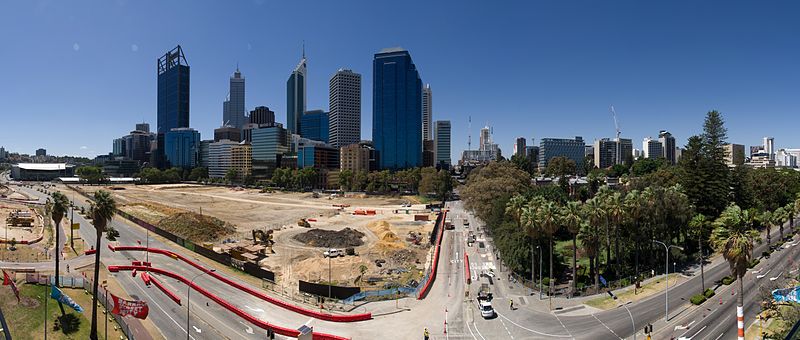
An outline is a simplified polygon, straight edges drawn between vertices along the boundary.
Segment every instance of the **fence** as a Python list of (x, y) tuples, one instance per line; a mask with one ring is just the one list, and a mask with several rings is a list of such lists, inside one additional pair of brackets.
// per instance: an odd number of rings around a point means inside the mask
[[(104, 318), (111, 315), (119, 326), (121, 330), (125, 335), (127, 339), (134, 339), (131, 331), (129, 326), (121, 316), (110, 313), (113, 308), (113, 301), (111, 297), (108, 293), (105, 288), (99, 285), (98, 287), (97, 300), (99, 302), (102, 304), (106, 312)], [(92, 281), (88, 278), (83, 280), (84, 285), (83, 287), (85, 291), (90, 295), (92, 291)], [(98, 315), (102, 316), (102, 313), (98, 313)], [(98, 324), (98, 328), (100, 327)]]
[[(196, 244), (149, 223), (141, 219), (122, 211), (117, 211), (117, 214), (141, 227), (151, 231), (189, 250), (199, 254), (214, 261), (243, 271), (253, 276), (275, 282), (275, 273), (262, 268), (255, 264), (247, 262), (238, 265), (232, 261), (232, 257), (228, 254), (218, 253), (212, 250)], [(87, 198), (92, 199), (90, 196), (77, 187), (69, 187)]]
[(375, 290), (363, 291), (355, 294), (342, 301), (347, 304), (352, 304), (356, 301), (364, 300), (369, 297), (375, 297), (396, 296), (398, 299), (401, 295), (405, 296), (415, 294), (419, 290), (415, 287), (398, 287), (396, 288), (380, 290)]
[[(31, 284), (48, 285), (48, 281), (51, 285), (55, 284), (55, 278), (51, 275), (46, 275), (35, 273), (26, 273), (25, 278), (27, 284)], [(59, 276), (59, 287), (76, 288), (84, 288), (84, 277), (63, 276)]]
[(341, 300), (346, 299), (362, 291), (359, 287), (349, 287), (330, 285), (320, 284), (308, 282), (302, 280), (298, 280), (298, 287), (299, 291), (320, 296), (329, 296)]

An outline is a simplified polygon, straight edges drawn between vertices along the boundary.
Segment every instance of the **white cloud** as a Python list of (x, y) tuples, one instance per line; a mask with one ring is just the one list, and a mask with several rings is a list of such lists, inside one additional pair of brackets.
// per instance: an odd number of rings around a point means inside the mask
[(75, 51), (79, 51), (80, 47), (80, 46), (77, 42), (73, 44), (73, 50)]
[(139, 48), (137, 44), (132, 44), (131, 47), (131, 51), (133, 52), (137, 52)]
[(80, 149), (82, 150), (86, 150), (89, 148), (86, 146), (81, 146)]

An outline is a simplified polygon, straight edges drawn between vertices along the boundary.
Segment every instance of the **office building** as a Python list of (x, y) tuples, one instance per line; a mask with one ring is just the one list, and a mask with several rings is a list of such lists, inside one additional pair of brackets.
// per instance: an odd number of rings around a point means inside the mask
[(772, 137), (764, 137), (763, 140), (763, 149), (769, 156), (770, 160), (775, 160), (774, 138)]
[(6, 153), (6, 149), (5, 151), (4, 147), (0, 147), (0, 160), (5, 160), (7, 158)]
[(779, 149), (776, 154), (775, 157), (776, 166), (780, 167), (795, 168), (797, 167), (797, 156), (791, 152), (787, 151), (787, 149)]
[(254, 177), (261, 178), (271, 178), (273, 172), (275, 168), (280, 167), (284, 154), (288, 152), (289, 148), (289, 133), (281, 124), (277, 123), (275, 125), (252, 130), (252, 172)]
[(124, 157), (126, 148), (125, 145), (125, 137), (120, 137), (122, 138), (117, 138), (113, 140), (112, 147), (112, 156), (119, 157)]
[(340, 147), (352, 144), (359, 143), (361, 136), (361, 75), (350, 70), (346, 69), (339, 69), (331, 78), (329, 82), (329, 143), (335, 147)]
[(443, 169), (449, 169), (452, 163), (451, 156), (451, 122), (448, 120), (439, 120), (434, 122), (434, 149), (435, 167)]
[(328, 143), (329, 139), (329, 114), (322, 110), (312, 110), (310, 111), (306, 111), (301, 118), (300, 123), (300, 136), (309, 139)]
[(385, 49), (374, 55), (373, 68), (373, 140), (376, 150), (379, 154), (380, 169), (403, 169), (422, 166), (422, 160), (422, 83), (416, 67), (408, 51), (400, 48)]
[(370, 152), (371, 148), (361, 144), (355, 143), (340, 148), (340, 171), (348, 170), (353, 172), (370, 171)]
[[(165, 165), (164, 134), (175, 128), (185, 128), (190, 126), (189, 104), (190, 100), (190, 68), (180, 45), (179, 45), (158, 59), (157, 64), (158, 79), (157, 96), (157, 132), (155, 152), (151, 157), (155, 166), (163, 169)], [(149, 134), (149, 131), (142, 131)]]
[(723, 146), (725, 153), (725, 162), (728, 167), (732, 167), (741, 166), (745, 163), (745, 149), (744, 145), (738, 144), (727, 144)]
[(140, 131), (142, 131), (146, 133), (150, 133), (150, 127), (149, 123), (144, 123), (144, 122), (142, 123), (137, 123), (135, 126), (135, 130)]
[(125, 159), (121, 157), (114, 157), (104, 161), (102, 164), (103, 173), (110, 177), (132, 177), (140, 171), (140, 164), (138, 160), (133, 160)]
[(269, 109), (268, 107), (264, 106), (257, 106), (254, 110), (250, 111), (249, 123), (253, 124), (262, 125), (271, 125), (275, 124), (275, 116), (274, 112)]
[(616, 159), (617, 145), (616, 141), (611, 140), (608, 138), (604, 138), (599, 140), (595, 140), (594, 145), (594, 165), (601, 169), (605, 169), (610, 167), (616, 164)]
[(151, 154), (151, 141), (152, 139), (151, 134), (143, 131), (135, 130), (130, 132), (130, 134), (124, 137), (126, 151), (125, 152), (125, 158), (136, 160), (142, 164), (150, 162)]
[(209, 144), (208, 171), (210, 178), (224, 178), (228, 170), (232, 168), (232, 149), (240, 143), (238, 142), (227, 140), (220, 140)]
[(422, 155), (423, 167), (433, 167), (435, 164), (435, 146), (433, 140), (423, 140), (423, 150)]
[(519, 137), (517, 138), (516, 138), (513, 150), (513, 155), (520, 155), (525, 156), (526, 150), (526, 138), (524, 137)]
[[(574, 161), (578, 172), (582, 172), (584, 167), (585, 147), (585, 143), (582, 137), (577, 136), (573, 139), (553, 138), (544, 138), (540, 140), (539, 151), (539, 169), (545, 169), (549, 161), (555, 157), (564, 157)], [(596, 148), (595, 150), (595, 155), (599, 152)]]
[(323, 142), (300, 137), (296, 135), (293, 138), (293, 149), (296, 150), (297, 158), (297, 168), (310, 168), (330, 170), (338, 170), (340, 167), (339, 154), (339, 150)]
[(499, 159), (501, 155), (501, 151), (498, 145), (492, 142), (491, 133), (491, 129), (487, 126), (486, 126), (480, 130), (479, 141), (479, 146), (478, 150), (463, 150), (462, 155), (461, 164), (467, 164), (471, 166), (474, 166), (487, 163), (491, 161)]
[(231, 164), (230, 168), (236, 171), (238, 181), (244, 181), (252, 175), (252, 146), (245, 142), (240, 142), (239, 144), (235, 145), (231, 148)]
[(538, 167), (539, 159), (539, 146), (526, 146), (526, 156), (534, 167)]
[(46, 150), (47, 149), (41, 148), (37, 149), (35, 152), (36, 157), (37, 156), (45, 156), (47, 155)]
[(643, 139), (642, 147), (643, 157), (649, 159), (666, 158), (664, 157), (665, 151), (664, 153), (663, 145), (661, 141), (657, 140), (648, 137)]
[(228, 125), (240, 129), (247, 123), (245, 115), (245, 81), (238, 68), (230, 78), (229, 87), (229, 92), (227, 100), (223, 102), (223, 125)]
[(291, 134), (300, 134), (300, 121), (303, 114), (306, 110), (306, 58), (303, 51), (302, 59), (293, 71), (287, 81), (287, 124), (286, 129)]
[(676, 152), (676, 142), (674, 137), (669, 132), (665, 130), (661, 130), (659, 133), (659, 140), (662, 145), (663, 158), (670, 164), (676, 164), (678, 159)]
[(191, 169), (198, 166), (200, 139), (200, 133), (192, 128), (175, 128), (165, 134), (165, 156), (169, 167), (173, 167), (185, 169)]
[(210, 144), (214, 142), (214, 140), (201, 140), (199, 147), (199, 150), (198, 154), (199, 158), (198, 162), (201, 167), (203, 167), (208, 168), (209, 148)]
[(775, 168), (776, 164), (775, 160), (771, 159), (769, 154), (765, 152), (761, 152), (752, 155), (749, 162), (745, 164), (754, 168)]
[(750, 146), (750, 155), (751, 159), (755, 154), (763, 153), (767, 153), (766, 152), (764, 148), (763, 145), (758, 145), (760, 146)]
[[(248, 123), (249, 124), (245, 124), (241, 131), (241, 140), (245, 142), (250, 143), (252, 142), (252, 129), (256, 129), (260, 126), (258, 124)], [(269, 126), (266, 124), (264, 124), (264, 126)]]
[(231, 126), (223, 126), (214, 130), (214, 141), (228, 140), (236, 142), (241, 142), (242, 138), (241, 137), (241, 130), (235, 127)]
[(426, 84), (422, 91), (422, 130), (423, 140), (433, 140), (432, 121), (432, 92), (430, 84)]

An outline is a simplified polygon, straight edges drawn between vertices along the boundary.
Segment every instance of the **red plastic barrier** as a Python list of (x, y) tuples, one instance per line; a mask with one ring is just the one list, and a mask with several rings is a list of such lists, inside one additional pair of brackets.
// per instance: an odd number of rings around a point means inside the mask
[(148, 286), (151, 284), (151, 276), (147, 273), (143, 273), (142, 272), (141, 277), (144, 283)]
[[(174, 293), (165, 287), (154, 277), (150, 277), (149, 280), (151, 282), (157, 287), (161, 290), (169, 297), (179, 305), (182, 305), (180, 297), (179, 297)], [(148, 268), (139, 266), (137, 267), (144, 268)], [(133, 270), (135, 271), (138, 269), (134, 268)], [(136, 267), (138, 266), (134, 266), (132, 267)]]
[(132, 265), (137, 266), (141, 266), (142, 264), (142, 262), (140, 261), (132, 261)]
[(443, 238), (444, 226), (446, 219), (446, 211), (442, 213), (441, 224), (438, 229), (438, 232), (436, 236), (436, 248), (434, 252), (434, 257), (432, 263), (432, 269), (431, 274), (427, 282), (419, 292), (417, 297), (419, 301), (420, 300), (425, 298), (432, 285), (435, 280), (438, 266), (438, 262), (442, 239)]
[(471, 278), (469, 264), (469, 259), (467, 254), (465, 251), (464, 255), (465, 271), (465, 273), (466, 283), (469, 284), (471, 283)]
[(95, 249), (91, 249), (89, 250), (85, 250), (84, 253), (86, 255), (91, 255), (96, 253), (96, 250)]
[[(188, 285), (193, 289), (216, 302), (230, 311), (248, 321), (263, 329), (272, 329), (275, 333), (286, 336), (295, 337), (299, 337), (299, 332), (295, 329), (278, 326), (256, 318), (208, 291), (180, 275), (158, 268), (139, 266), (130, 266), (125, 265), (121, 266), (108, 266), (109, 272), (117, 272), (123, 270), (140, 270), (153, 272), (177, 279)], [(313, 339), (318, 340), (350, 340), (347, 338), (323, 333), (313, 332)], [(154, 283), (156, 283), (155, 279), (151, 277)], [(208, 272), (209, 275), (215, 272)]]
[[(372, 319), (371, 313), (366, 313), (346, 315), (338, 315), (319, 312), (303, 308), (269, 296), (259, 291), (233, 281), (215, 272), (210, 272), (207, 274), (229, 285), (246, 292), (258, 298), (291, 311), (318, 319), (335, 322), (351, 322), (362, 321)], [(165, 255), (181, 260), (204, 272), (209, 270), (199, 264), (179, 254), (167, 250), (155, 248), (149, 248), (149, 252)], [(135, 246), (118, 246), (111, 249), (115, 251), (145, 251), (147, 248)]]

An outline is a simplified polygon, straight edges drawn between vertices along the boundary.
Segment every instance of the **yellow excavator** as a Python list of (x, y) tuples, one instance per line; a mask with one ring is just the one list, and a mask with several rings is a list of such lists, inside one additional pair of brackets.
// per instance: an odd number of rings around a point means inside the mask
[(262, 245), (266, 247), (265, 251), (269, 253), (274, 253), (272, 247), (274, 243), (273, 238), (273, 230), (253, 230), (252, 232), (253, 236), (253, 240), (254, 244), (258, 244)]

